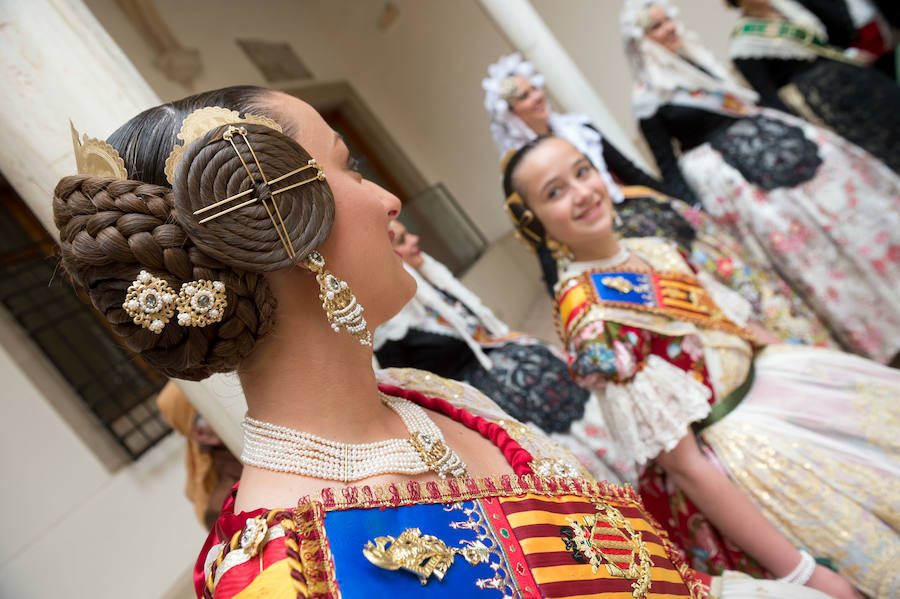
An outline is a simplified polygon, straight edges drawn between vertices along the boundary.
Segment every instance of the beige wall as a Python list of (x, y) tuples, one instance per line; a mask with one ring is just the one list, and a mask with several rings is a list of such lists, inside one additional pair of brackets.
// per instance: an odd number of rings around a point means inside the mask
[(0, 378), (3, 382), (3, 410), (4, 434), (0, 435), (3, 487), (0, 497), (0, 512), (7, 515), (0, 550), (0, 596), (38, 599), (58, 596), (62, 590), (69, 597), (158, 599), (174, 585), (188, 583), (188, 571), (205, 537), (184, 494), (184, 440), (173, 434), (132, 465), (111, 473), (88, 449), (19, 368), (6, 349), (0, 346)]

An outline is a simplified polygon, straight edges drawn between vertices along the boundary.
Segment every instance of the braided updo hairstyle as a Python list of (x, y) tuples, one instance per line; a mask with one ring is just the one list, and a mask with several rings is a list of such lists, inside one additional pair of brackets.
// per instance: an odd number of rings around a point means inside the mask
[[(62, 178), (54, 191), (53, 210), (60, 237), (62, 267), (76, 286), (81, 287), (126, 346), (168, 376), (198, 381), (213, 373), (234, 371), (274, 324), (276, 301), (263, 274), (297, 263), (327, 238), (334, 220), (334, 201), (328, 184), (317, 180), (272, 197), (244, 141), (235, 135), (237, 151), (223, 136), (225, 125), (212, 130), (186, 148), (170, 188), (163, 170), (185, 117), (198, 108), (216, 106), (273, 119), (284, 127), (287, 123), (269, 108), (265, 88), (242, 86), (208, 92), (149, 109), (122, 126), (106, 140), (122, 155), (130, 180), (79, 175)], [(167, 282), (176, 292), (184, 282), (201, 280), (222, 281), (228, 302), (221, 321), (202, 327), (181, 326), (172, 318), (159, 335), (134, 323), (122, 306), (128, 289), (142, 269)], [(238, 123), (247, 129), (247, 136), (268, 180), (306, 165), (311, 156), (293, 138), (264, 126)], [(296, 255), (290, 259), (263, 205), (259, 201), (202, 224), (193, 211), (252, 188), (250, 196), (276, 203)], [(253, 173), (252, 181), (240, 158)]]

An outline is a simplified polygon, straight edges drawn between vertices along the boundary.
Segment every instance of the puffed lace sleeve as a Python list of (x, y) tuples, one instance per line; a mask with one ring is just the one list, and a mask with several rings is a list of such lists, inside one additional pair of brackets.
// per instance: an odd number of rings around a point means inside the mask
[(595, 391), (610, 432), (617, 443), (631, 453), (630, 458), (640, 466), (664, 451), (672, 450), (684, 436), (692, 423), (707, 417), (712, 393), (708, 385), (701, 341), (696, 335), (670, 337), (639, 328), (601, 320), (593, 320), (578, 329), (570, 338), (569, 349), (572, 355), (572, 375), (580, 384)]

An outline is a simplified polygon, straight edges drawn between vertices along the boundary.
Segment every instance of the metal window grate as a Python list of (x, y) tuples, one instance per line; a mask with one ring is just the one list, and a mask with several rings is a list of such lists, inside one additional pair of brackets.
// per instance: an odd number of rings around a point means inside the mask
[(0, 302), (53, 364), (104, 426), (131, 457), (135, 460), (171, 431), (156, 408), (156, 395), (166, 381), (165, 377), (132, 355), (117, 343), (107, 325), (78, 294), (61, 273), (55, 272), (57, 263), (57, 246), (33, 215), (9, 187), (0, 182)]

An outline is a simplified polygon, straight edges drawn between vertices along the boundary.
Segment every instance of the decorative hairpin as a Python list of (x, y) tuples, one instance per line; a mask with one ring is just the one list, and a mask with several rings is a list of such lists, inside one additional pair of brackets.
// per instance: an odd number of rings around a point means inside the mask
[[(535, 215), (524, 203), (521, 197), (516, 191), (509, 195), (504, 203), (504, 207), (508, 215), (516, 227), (520, 237), (525, 236), (534, 243), (540, 243), (544, 240), (528, 227), (535, 219)], [(513, 209), (514, 204), (520, 206), (522, 211), (517, 215)], [(522, 241), (527, 241), (523, 238)]]
[[(223, 134), (223, 139), (229, 141), (245, 169), (251, 181), (255, 184), (256, 179), (237, 147), (234, 140), (235, 135), (240, 136), (249, 149), (263, 182), (269, 186), (313, 168), (317, 172), (307, 179), (276, 189), (271, 189), (269, 198), (252, 197), (242, 202), (223, 209), (216, 213), (202, 218), (199, 223), (205, 223), (243, 207), (260, 201), (264, 207), (289, 257), (293, 259), (296, 255), (288, 232), (275, 200), (274, 196), (294, 188), (316, 181), (324, 181), (326, 176), (320, 165), (313, 159), (308, 160), (306, 165), (293, 170), (269, 181), (264, 172), (254, 150), (247, 137), (247, 129), (241, 126), (229, 126)], [(255, 189), (251, 188), (195, 211), (193, 215), (198, 216), (216, 208), (223, 206), (253, 193)], [(266, 199), (271, 200), (272, 208), (267, 204)]]
[(224, 282), (218, 281), (199, 280), (183, 283), (176, 301), (176, 306), (179, 313), (177, 319), (178, 325), (185, 326), (203, 327), (221, 320), (227, 305)]
[(132, 318), (134, 323), (148, 329), (154, 333), (160, 334), (177, 309), (179, 313), (177, 320), (179, 325), (201, 327), (221, 321), (227, 304), (224, 284), (219, 281), (200, 280), (184, 283), (177, 296), (165, 280), (142, 270), (136, 279), (128, 289), (123, 308)]
[(128, 289), (123, 308), (133, 319), (134, 323), (150, 330), (159, 335), (174, 313), (176, 296), (174, 291), (163, 279), (155, 277), (143, 269), (136, 279)]
[[(223, 125), (233, 123), (256, 124), (268, 127), (279, 132), (283, 132), (282, 127), (275, 121), (267, 117), (245, 113), (243, 117), (235, 110), (231, 110), (221, 107), (205, 107), (194, 111), (185, 118), (177, 137), (182, 143), (175, 144), (165, 163), (165, 174), (169, 184), (173, 183), (176, 169), (187, 146), (210, 130)], [(101, 177), (112, 177), (125, 180), (129, 178), (124, 161), (115, 148), (102, 140), (83, 135), (83, 141), (79, 139), (79, 134), (70, 121), (76, 164), (78, 173)]]

